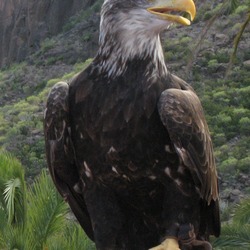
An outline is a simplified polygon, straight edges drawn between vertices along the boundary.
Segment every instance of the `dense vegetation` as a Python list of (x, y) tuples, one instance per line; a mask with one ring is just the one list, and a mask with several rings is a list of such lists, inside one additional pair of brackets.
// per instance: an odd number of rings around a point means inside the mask
[(250, 229), (250, 199), (248, 198), (242, 202), (238, 205), (234, 207), (233, 211), (234, 215), (232, 220), (233, 221), (224, 223), (222, 227), (222, 234), (220, 238), (214, 239), (213, 244), (214, 249), (217, 250), (222, 250), (249, 249), (250, 247), (250, 233), (249, 235)]
[[(88, 239), (79, 225), (70, 215), (68, 206), (59, 195), (54, 186), (46, 170), (43, 170), (31, 185), (26, 182), (24, 176), (24, 170), (19, 161), (8, 153), (0, 150), (0, 245), (0, 249), (10, 250), (15, 249), (24, 250), (28, 249), (37, 250), (43, 250), (47, 249), (54, 250), (60, 249), (61, 250), (95, 250), (94, 244)], [(249, 249), (250, 245), (250, 198), (234, 208), (234, 214), (232, 222), (228, 222), (223, 225), (221, 238), (213, 240), (213, 245), (215, 250), (232, 250), (236, 248), (243, 249)]]
[(0, 249), (13, 250), (11, 249), (26, 250), (43, 250), (47, 249), (54, 250), (81, 250), (79, 249), (90, 250), (95, 249), (93, 243), (89, 241), (80, 226), (73, 220), (69, 218), (69, 209), (67, 205), (59, 195), (54, 186), (51, 179), (44, 169), (36, 180), (31, 185), (27, 185), (24, 176), (24, 170), (19, 161), (6, 152), (0, 152), (0, 241)]

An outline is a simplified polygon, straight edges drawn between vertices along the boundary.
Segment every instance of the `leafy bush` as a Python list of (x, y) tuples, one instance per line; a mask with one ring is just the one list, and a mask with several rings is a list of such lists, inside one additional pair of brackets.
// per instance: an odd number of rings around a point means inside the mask
[(45, 40), (41, 42), (41, 49), (42, 53), (44, 53), (48, 51), (54, 47), (56, 43), (56, 41), (54, 39), (50, 38), (46, 38)]
[(245, 135), (249, 135), (250, 133), (250, 118), (248, 117), (243, 117), (239, 120), (240, 132), (241, 134)]
[(223, 171), (226, 171), (232, 173), (232, 170), (233, 172), (236, 168), (238, 161), (237, 159), (233, 157), (229, 157), (229, 158), (225, 160), (219, 165), (219, 169)]
[(236, 8), (235, 12), (236, 14), (240, 14), (245, 13), (248, 11), (249, 11), (249, 6), (245, 5), (240, 5)]
[(240, 171), (249, 172), (250, 172), (250, 156), (248, 156), (244, 158), (239, 160), (237, 165)]
[(215, 72), (219, 65), (217, 59), (211, 59), (208, 63), (208, 68), (209, 72), (213, 73), (214, 72)]

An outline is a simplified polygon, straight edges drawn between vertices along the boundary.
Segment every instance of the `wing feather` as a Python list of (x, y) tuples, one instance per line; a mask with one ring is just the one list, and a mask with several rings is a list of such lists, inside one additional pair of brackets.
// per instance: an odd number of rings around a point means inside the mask
[(194, 182), (199, 189), (201, 197), (210, 204), (211, 200), (218, 201), (218, 192), (217, 175), (214, 156), (213, 153), (213, 149), (208, 127), (204, 115), (201, 104), (196, 94), (191, 90), (169, 89), (163, 92), (159, 101), (158, 108), (161, 119), (168, 131), (171, 139), (178, 154), (184, 163), (189, 169), (193, 177)]
[(47, 161), (50, 173), (57, 189), (62, 196), (68, 203), (79, 222), (90, 239), (94, 240), (92, 226), (85, 202), (83, 197), (81, 183), (75, 163), (74, 148), (71, 139), (71, 134), (68, 115), (69, 111), (68, 100), (68, 93), (69, 87), (67, 83), (63, 82), (59, 82), (52, 88), (47, 101), (47, 106), (45, 112), (44, 123), (45, 141)]

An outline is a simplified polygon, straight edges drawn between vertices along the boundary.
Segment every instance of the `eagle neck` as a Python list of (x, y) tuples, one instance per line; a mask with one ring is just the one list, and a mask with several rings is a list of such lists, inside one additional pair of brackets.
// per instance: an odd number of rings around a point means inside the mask
[(160, 40), (159, 35), (149, 36), (145, 35), (140, 37), (135, 35), (129, 37), (125, 37), (117, 39), (114, 36), (109, 39), (104, 39), (102, 40), (97, 54), (92, 64), (95, 71), (98, 70), (98, 74), (99, 73), (113, 79), (124, 75), (127, 70), (129, 65), (135, 61), (147, 61), (148, 63), (146, 66), (143, 62), (146, 71), (151, 72), (151, 77), (162, 77), (167, 75), (167, 69), (165, 63), (161, 44)]

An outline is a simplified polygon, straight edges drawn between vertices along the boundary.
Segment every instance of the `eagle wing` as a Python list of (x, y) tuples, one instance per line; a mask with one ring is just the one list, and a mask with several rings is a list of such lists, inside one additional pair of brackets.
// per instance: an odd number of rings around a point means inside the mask
[(158, 108), (161, 119), (165, 127), (167, 128), (169, 135), (177, 153), (187, 168), (188, 166), (195, 184), (198, 188), (202, 199), (206, 200), (209, 205), (212, 200), (218, 200), (218, 192), (217, 175), (214, 156), (213, 153), (213, 148), (208, 128), (200, 101), (197, 96), (192, 90), (168, 89), (162, 93), (158, 104)]
[(185, 166), (189, 169), (196, 188), (199, 192), (202, 200), (201, 207), (201, 215), (200, 230), (201, 235), (208, 233), (219, 237), (220, 231), (220, 220), (218, 200), (219, 199), (218, 188), (217, 174), (213, 152), (213, 148), (208, 128), (200, 101), (195, 93), (190, 89), (184, 90), (171, 88), (166, 90), (161, 94), (158, 105), (159, 114), (164, 125), (168, 131), (171, 140), (178, 155)]
[(63, 82), (58, 82), (51, 90), (48, 97), (44, 120), (45, 144), (47, 161), (50, 173), (54, 183), (57, 189), (62, 196), (68, 203), (82, 227), (90, 239), (94, 240), (93, 231), (90, 219), (82, 192), (83, 188), (81, 185), (77, 168), (75, 164), (74, 148), (71, 139), (71, 133), (69, 121), (69, 114), (68, 95), (69, 87), (67, 83)]

